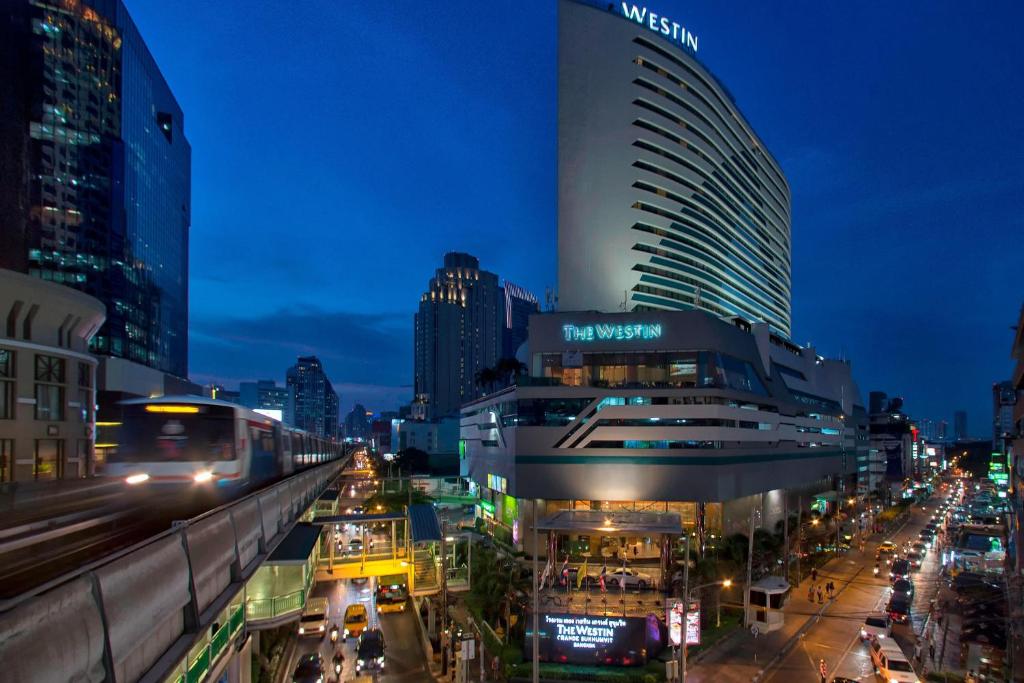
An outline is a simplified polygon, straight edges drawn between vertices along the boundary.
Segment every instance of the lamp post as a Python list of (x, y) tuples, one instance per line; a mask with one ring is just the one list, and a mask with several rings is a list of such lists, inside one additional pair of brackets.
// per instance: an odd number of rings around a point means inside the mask
[(687, 628), (689, 605), (692, 595), (701, 589), (712, 586), (720, 585), (725, 588), (731, 587), (732, 583), (732, 579), (724, 579), (698, 585), (689, 590), (684, 590), (683, 603), (683, 613), (680, 634), (680, 658), (679, 667), (680, 673), (679, 677), (680, 683), (685, 683), (687, 655)]

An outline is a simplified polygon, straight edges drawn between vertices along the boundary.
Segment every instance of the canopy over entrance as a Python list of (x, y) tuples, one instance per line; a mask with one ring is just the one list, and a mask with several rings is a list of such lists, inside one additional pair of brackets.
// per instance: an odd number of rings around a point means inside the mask
[(562, 510), (539, 521), (537, 528), (543, 531), (556, 531), (574, 533), (621, 533), (651, 535), (658, 534), (681, 535), (683, 531), (680, 514), (671, 512), (576, 510)]

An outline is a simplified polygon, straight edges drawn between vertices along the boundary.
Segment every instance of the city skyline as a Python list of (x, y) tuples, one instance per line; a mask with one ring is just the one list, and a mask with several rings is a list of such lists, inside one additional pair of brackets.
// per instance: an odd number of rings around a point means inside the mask
[[(193, 144), (192, 367), (197, 381), (236, 382), (281, 374), (297, 354), (317, 353), (330, 369), (347, 411), (355, 401), (384, 410), (412, 397), (412, 315), (423, 279), (446, 250), (469, 251), (495, 272), (541, 295), (555, 280), (555, 5), (497, 8), (404, 4), (351, 10), (314, 3), (283, 16), (269, 7), (195, 4), (171, 17), (162, 3), (129, 2), (129, 8), (188, 117), (186, 132)], [(663, 3), (701, 38), (699, 56), (724, 82), (785, 171), (793, 191), (793, 341), (852, 359), (862, 390), (885, 389), (905, 395), (911, 415), (949, 420), (958, 407), (980, 418), (990, 411), (990, 384), (1010, 374), (1007, 330), (1020, 306), (1004, 245), (1022, 228), (1012, 202), (1024, 183), (1007, 140), (1021, 130), (1020, 75), (1013, 68), (1009, 17), (1021, 11), (1007, 2), (980, 16), (952, 3), (929, 5), (927, 17), (913, 8), (765, 8), (730, 14), (705, 2), (684, 8)], [(948, 25), (988, 39), (961, 51), (949, 45)], [(293, 259), (279, 250), (281, 225), (302, 237)], [(238, 359), (238, 344), (260, 338), (259, 351)], [(971, 145), (936, 144), (971, 129)], [(238, 122), (238, 112), (259, 106), (267, 115)], [(353, 250), (376, 256), (387, 264), (347, 257)], [(976, 115), (990, 121), (982, 130), (967, 125)], [(219, 259), (228, 248), (240, 257), (231, 264)], [(400, 239), (415, 240), (416, 249), (396, 248)], [(231, 317), (219, 311), (227, 301), (235, 308)], [(867, 43), (860, 27), (873, 26)], [(837, 289), (835, 272), (847, 274)], [(314, 149), (308, 130), (318, 131)]]

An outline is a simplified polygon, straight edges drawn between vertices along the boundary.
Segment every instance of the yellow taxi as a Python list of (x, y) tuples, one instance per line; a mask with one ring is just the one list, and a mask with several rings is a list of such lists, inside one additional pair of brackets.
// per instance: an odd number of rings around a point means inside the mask
[(348, 606), (345, 611), (344, 616), (343, 637), (357, 637), (368, 627), (368, 613), (366, 607), (360, 603), (356, 603)]

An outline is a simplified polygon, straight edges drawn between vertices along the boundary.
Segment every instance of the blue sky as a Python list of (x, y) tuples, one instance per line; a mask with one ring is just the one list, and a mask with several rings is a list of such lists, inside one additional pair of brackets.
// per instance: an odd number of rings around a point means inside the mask
[[(300, 352), (320, 355), (347, 408), (356, 400), (375, 410), (394, 408), (411, 394), (413, 310), (443, 252), (458, 249), (479, 255), (483, 266), (540, 294), (555, 282), (555, 165), (556, 9), (554, 2), (266, 2), (127, 0), (129, 8), (181, 104), (193, 153), (193, 205), (191, 243), (191, 374), (203, 382), (278, 378)], [(1024, 54), (1015, 31), (1024, 19), (1024, 5), (1005, 0), (985, 3), (983, 12), (964, 2), (771, 3), (651, 0), (650, 7), (679, 20), (699, 36), (701, 59), (723, 80), (787, 174), (793, 199), (794, 340), (851, 359), (863, 393), (875, 388), (904, 396), (911, 415), (951, 420), (955, 408), (968, 409), (972, 434), (988, 433), (991, 382), (1010, 374), (1009, 345), (1024, 291), (1020, 271), (1024, 185)]]

